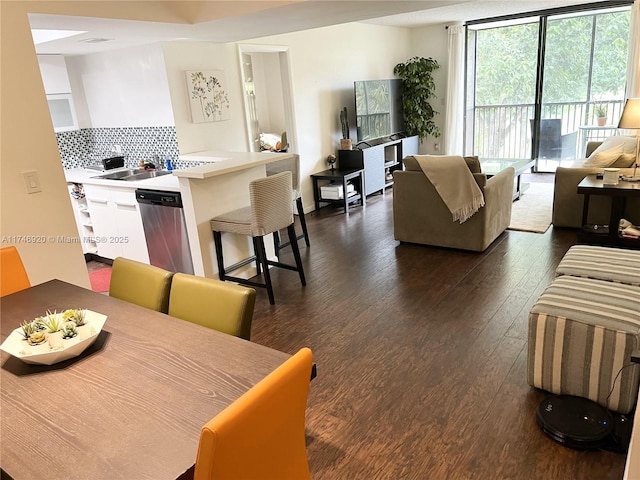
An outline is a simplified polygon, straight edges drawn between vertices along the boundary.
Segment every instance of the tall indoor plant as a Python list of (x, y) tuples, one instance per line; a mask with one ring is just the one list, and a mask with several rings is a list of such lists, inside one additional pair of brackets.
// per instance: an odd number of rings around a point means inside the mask
[(403, 86), (402, 100), (405, 129), (409, 135), (418, 135), (421, 140), (430, 135), (440, 137), (440, 131), (433, 119), (438, 112), (434, 111), (429, 102), (429, 98), (435, 98), (435, 83), (432, 73), (440, 67), (437, 61), (431, 58), (413, 57), (406, 62), (397, 64), (394, 68), (394, 74), (402, 80)]

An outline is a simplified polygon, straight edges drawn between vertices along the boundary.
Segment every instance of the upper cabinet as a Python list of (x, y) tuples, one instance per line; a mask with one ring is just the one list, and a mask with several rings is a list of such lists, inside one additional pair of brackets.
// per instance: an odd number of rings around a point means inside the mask
[(52, 120), (55, 132), (58, 132), (78, 129), (78, 126), (65, 59), (63, 55), (39, 55), (38, 60)]
[(60, 55), (38, 55), (38, 61), (45, 90), (46, 95), (55, 94), (67, 94), (71, 93), (71, 89), (64, 56)]

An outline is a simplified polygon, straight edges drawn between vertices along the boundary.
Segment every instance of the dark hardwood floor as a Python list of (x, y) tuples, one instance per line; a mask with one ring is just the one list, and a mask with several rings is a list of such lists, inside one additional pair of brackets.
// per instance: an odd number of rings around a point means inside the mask
[[(383, 195), (369, 196), (366, 208), (356, 207), (346, 216), (338, 209), (325, 208), (307, 216), (311, 245), (308, 249), (300, 242), (308, 285), (302, 288), (296, 273), (272, 268), (277, 305), (270, 307), (264, 290), (258, 290), (251, 340), (292, 354), (305, 345), (313, 350), (319, 376), (311, 384), (307, 413), (308, 454), (313, 479), (621, 479), (626, 456), (604, 451), (578, 452), (555, 443), (541, 432), (535, 422), (535, 408), (546, 395), (526, 385), (527, 314), (537, 297), (554, 277), (554, 270), (564, 252), (577, 241), (575, 231), (550, 228), (545, 235), (508, 230), (483, 254), (399, 243), (393, 239), (392, 190)], [(289, 248), (282, 257), (292, 262)]]

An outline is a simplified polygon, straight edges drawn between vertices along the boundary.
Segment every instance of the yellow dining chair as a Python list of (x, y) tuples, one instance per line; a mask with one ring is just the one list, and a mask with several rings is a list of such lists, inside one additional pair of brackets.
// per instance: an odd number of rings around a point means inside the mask
[(301, 480), (310, 479), (305, 437), (305, 415), (313, 358), (310, 348), (303, 348), (202, 427), (195, 466), (194, 480), (236, 480), (263, 480), (267, 479), (290, 480)]
[(255, 289), (213, 279), (180, 273), (176, 273), (173, 278), (170, 291), (168, 314), (172, 316), (232, 335), (249, 340), (256, 295)]
[(0, 249), (0, 297), (2, 297), (29, 288), (31, 285), (19, 253), (15, 246), (8, 246)]
[(173, 273), (158, 267), (121, 257), (117, 257), (113, 263), (109, 291), (110, 296), (153, 310), (164, 313), (168, 312), (169, 294)]

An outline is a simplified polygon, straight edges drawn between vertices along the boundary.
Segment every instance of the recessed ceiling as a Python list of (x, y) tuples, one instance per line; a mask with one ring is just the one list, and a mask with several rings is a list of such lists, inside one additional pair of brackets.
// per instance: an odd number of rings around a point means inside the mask
[(32, 29), (31, 31), (33, 39), (35, 45), (71, 37), (77, 35), (82, 34), (87, 32), (83, 30), (62, 30), (40, 29)]
[[(166, 41), (185, 39), (220, 43), (245, 41), (262, 37), (345, 23), (362, 22), (388, 26), (412, 28), (438, 24), (463, 23), (467, 21), (572, 5), (593, 3), (599, 0), (546, 0), (534, 2), (523, 0), (425, 0), (418, 1), (385, 0), (310, 0), (306, 1), (293, 0), (278, 2), (155, 2), (162, 6), (163, 19), (171, 19), (173, 22), (141, 21), (139, 11), (127, 18), (127, 6), (137, 2), (119, 2), (118, 19), (36, 13), (29, 15), (32, 28), (42, 30), (63, 30), (81, 32), (68, 37), (36, 44), (36, 52), (40, 54), (80, 55)], [(84, 4), (84, 12), (91, 12), (90, 2), (78, 2)], [(104, 42), (91, 42), (90, 39), (110, 39)], [(184, 21), (189, 18), (198, 18), (193, 24)], [(151, 8), (149, 15), (159, 11)]]

